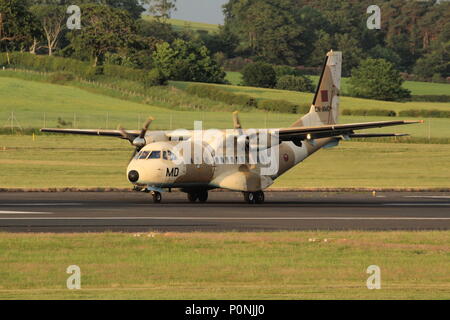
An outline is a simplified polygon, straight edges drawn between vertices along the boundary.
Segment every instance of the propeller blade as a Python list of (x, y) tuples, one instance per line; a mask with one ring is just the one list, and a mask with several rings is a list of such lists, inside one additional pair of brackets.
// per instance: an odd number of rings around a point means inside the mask
[(118, 129), (120, 132), (123, 138), (124, 139), (130, 141), (130, 143), (132, 143), (134, 139), (133, 136), (132, 136), (129, 134), (128, 133), (123, 127), (119, 127)]
[(234, 112), (233, 113), (233, 117), (234, 129), (242, 129), (241, 123), (239, 117), (238, 113), (240, 112), (236, 111)]
[(155, 119), (152, 117), (150, 117), (146, 122), (143, 127), (139, 137), (140, 138), (142, 139), (145, 138), (146, 133), (151, 124)]
[(136, 148), (133, 153), (131, 157), (130, 158), (129, 162), (131, 162), (138, 152), (138, 149)]

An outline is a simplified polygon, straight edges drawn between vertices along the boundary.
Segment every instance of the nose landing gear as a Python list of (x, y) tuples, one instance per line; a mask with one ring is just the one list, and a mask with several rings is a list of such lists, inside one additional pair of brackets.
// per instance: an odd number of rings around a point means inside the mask
[(244, 200), (249, 204), (263, 204), (265, 200), (264, 192), (263, 191), (260, 191), (256, 192), (244, 192)]

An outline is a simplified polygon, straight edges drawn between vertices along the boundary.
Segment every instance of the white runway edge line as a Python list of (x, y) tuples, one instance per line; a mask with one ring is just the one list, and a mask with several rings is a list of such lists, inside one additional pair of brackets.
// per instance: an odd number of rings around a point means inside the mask
[(46, 212), (36, 212), (18, 211), (0, 211), (0, 214), (9, 215), (19, 214), (24, 215), (32, 215), (34, 214), (39, 215), (43, 215), (52, 214), (54, 213)]
[(415, 221), (419, 220), (428, 221), (438, 220), (445, 221), (450, 221), (450, 217), (446, 218), (434, 217), (426, 217), (422, 218), (418, 217), (297, 217), (274, 217), (272, 218), (268, 217), (264, 218), (264, 217), (259, 218), (253, 217), (210, 217), (212, 218), (204, 217), (58, 217), (29, 218), (21, 217), (19, 218), (0, 218), (0, 220), (176, 220), (180, 221), (185, 220), (202, 220), (206, 221), (221, 220), (227, 220), (231, 221), (236, 220), (248, 221), (267, 220), (312, 220), (310, 221), (319, 220), (381, 220), (379, 221), (388, 220), (411, 220)]
[(18, 207), (33, 206), (81, 206), (84, 204), (80, 203), (12, 203), (10, 204), (0, 204), (0, 207), (8, 206), (9, 207), (14, 206)]

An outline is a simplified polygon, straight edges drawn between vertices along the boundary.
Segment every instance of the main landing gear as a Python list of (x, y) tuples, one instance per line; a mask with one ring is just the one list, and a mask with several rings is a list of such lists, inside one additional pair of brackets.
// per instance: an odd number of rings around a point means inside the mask
[(263, 204), (265, 200), (264, 192), (263, 191), (259, 191), (257, 192), (244, 192), (244, 197), (245, 201), (249, 204)]
[(153, 200), (154, 203), (161, 203), (162, 199), (162, 197), (161, 193), (156, 191), (152, 191), (151, 193)]
[(208, 191), (199, 191), (197, 192), (191, 192), (187, 193), (188, 197), (188, 199), (191, 203), (195, 203), (197, 200), (201, 203), (203, 203), (207, 202), (208, 198)]

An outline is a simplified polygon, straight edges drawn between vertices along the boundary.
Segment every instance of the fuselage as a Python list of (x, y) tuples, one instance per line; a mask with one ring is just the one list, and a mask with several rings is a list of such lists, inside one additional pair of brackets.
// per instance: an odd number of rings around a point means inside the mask
[(329, 143), (333, 139), (320, 139), (312, 141), (304, 141), (299, 145), (289, 142), (281, 142), (263, 151), (271, 156), (274, 161), (261, 163), (249, 160), (249, 150), (245, 155), (239, 154), (235, 147), (233, 152), (217, 152), (217, 146), (213, 143), (203, 142), (199, 148), (203, 157), (200, 161), (194, 159), (194, 155), (190, 155), (189, 161), (184, 160), (177, 141), (163, 141), (147, 144), (130, 162), (127, 169), (127, 175), (130, 182), (137, 186), (150, 189), (159, 188), (206, 189), (222, 188), (236, 191), (251, 192), (264, 190), (274, 183), (277, 178)]

